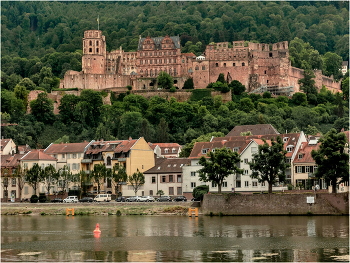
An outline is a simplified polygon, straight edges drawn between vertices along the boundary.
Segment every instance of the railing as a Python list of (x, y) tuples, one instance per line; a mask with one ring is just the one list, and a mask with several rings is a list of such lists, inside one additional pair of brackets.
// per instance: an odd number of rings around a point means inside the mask
[(125, 162), (126, 160), (126, 158), (118, 158), (118, 162)]
[(87, 174), (90, 174), (90, 170), (85, 170), (83, 171)]
[(92, 159), (83, 159), (82, 158), (81, 163), (92, 163)]

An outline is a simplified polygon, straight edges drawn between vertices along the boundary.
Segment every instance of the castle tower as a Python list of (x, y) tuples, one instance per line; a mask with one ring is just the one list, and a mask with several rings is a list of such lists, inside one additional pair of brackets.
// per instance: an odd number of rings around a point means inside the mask
[(106, 49), (105, 36), (103, 36), (101, 30), (88, 30), (84, 32), (83, 45), (82, 69), (85, 74), (105, 74), (106, 70), (105, 71), (106, 59)]

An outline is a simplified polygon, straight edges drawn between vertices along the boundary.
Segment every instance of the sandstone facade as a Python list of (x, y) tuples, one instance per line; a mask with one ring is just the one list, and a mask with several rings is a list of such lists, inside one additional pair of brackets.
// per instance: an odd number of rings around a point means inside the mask
[[(83, 45), (82, 72), (68, 71), (60, 84), (60, 88), (71, 88), (100, 90), (111, 89), (122, 89), (129, 85), (135, 90), (157, 90), (157, 77), (160, 71), (164, 71), (171, 75), (177, 88), (182, 89), (183, 85), (187, 78), (192, 77), (196, 89), (204, 88), (211, 82), (215, 82), (221, 72), (228, 81), (237, 80), (246, 86), (248, 92), (257, 92), (267, 90), (275, 94), (291, 95), (299, 90), (298, 80), (303, 78), (303, 70), (291, 66), (287, 41), (271, 44), (263, 44), (239, 41), (208, 44), (202, 58), (197, 60), (194, 54), (181, 53), (180, 40), (178, 36), (155, 37), (139, 38), (138, 52), (125, 52), (121, 49), (110, 52), (106, 52), (105, 38), (100, 30), (89, 30), (84, 32)], [(322, 71), (314, 70), (317, 89), (321, 89), (323, 85), (334, 92), (340, 91), (340, 82), (336, 82), (331, 78), (322, 75)]]

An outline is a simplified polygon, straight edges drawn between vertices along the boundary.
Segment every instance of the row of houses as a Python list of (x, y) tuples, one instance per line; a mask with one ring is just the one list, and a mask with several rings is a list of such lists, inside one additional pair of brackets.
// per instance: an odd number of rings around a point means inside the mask
[[(87, 174), (91, 173), (95, 165), (102, 164), (107, 168), (111, 168), (117, 164), (124, 166), (128, 175), (134, 174), (137, 170), (143, 173), (145, 177), (145, 183), (136, 194), (155, 196), (158, 190), (163, 190), (165, 195), (174, 196), (183, 195), (191, 199), (193, 190), (197, 186), (207, 184), (210, 192), (216, 192), (219, 188), (213, 183), (206, 183), (199, 180), (199, 171), (202, 167), (197, 163), (202, 156), (207, 156), (208, 152), (224, 147), (239, 153), (242, 161), (238, 166), (245, 171), (242, 175), (234, 174), (227, 177), (222, 186), (222, 192), (259, 192), (268, 190), (268, 184), (264, 182), (260, 183), (250, 177), (252, 172), (249, 166), (254, 154), (258, 152), (258, 146), (266, 142), (271, 144), (271, 140), (280, 137), (283, 141), (287, 159), (290, 166), (286, 171), (286, 183), (278, 183), (273, 186), (273, 191), (279, 191), (286, 190), (288, 184), (301, 189), (317, 185), (322, 189), (327, 189), (328, 185), (322, 180), (315, 178), (314, 173), (318, 168), (311, 156), (311, 150), (318, 150), (319, 144), (318, 140), (320, 136), (306, 136), (303, 132), (279, 134), (270, 124), (253, 125), (237, 126), (225, 137), (212, 138), (210, 142), (197, 142), (194, 146), (189, 158), (178, 158), (182, 147), (176, 143), (147, 143), (144, 138), (123, 140), (107, 141), (102, 140), (78, 143), (72, 143), (50, 144), (46, 149), (36, 150), (21, 146), (22, 152), (16, 153), (16, 147), (11, 139), (1, 139), (1, 173), (3, 178), (14, 173), (19, 164), (26, 169), (30, 169), (37, 163), (42, 169), (52, 164), (57, 170), (66, 167), (75, 175), (82, 170)], [(121, 191), (124, 196), (131, 196), (135, 195), (133, 187), (126, 183), (122, 185), (121, 189), (110, 180), (106, 180), (100, 188), (94, 183), (88, 184), (88, 193), (95, 194), (100, 191), (115, 194)], [(7, 192), (19, 197), (18, 189), (15, 178), (11, 178)], [(22, 195), (23, 198), (30, 198), (34, 191), (29, 185), (25, 185)], [(59, 191), (59, 184), (52, 187), (49, 194), (53, 194)], [(343, 185), (338, 191), (348, 191), (348, 185)], [(242, 132), (249, 131), (255, 135), (241, 136)], [(78, 186), (71, 183), (66, 190), (74, 189)], [(45, 185), (39, 185), (39, 192), (45, 192)], [(348, 139), (350, 134), (347, 130), (347, 134)], [(0, 196), (4, 197), (4, 193)]]

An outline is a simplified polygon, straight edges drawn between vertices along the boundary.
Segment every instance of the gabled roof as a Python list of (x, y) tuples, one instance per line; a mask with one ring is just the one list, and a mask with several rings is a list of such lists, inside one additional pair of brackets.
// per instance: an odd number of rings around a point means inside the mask
[[(320, 145), (320, 143), (311, 145), (307, 142), (303, 142), (297, 151), (296, 158), (295, 156), (294, 163), (315, 163), (315, 162), (311, 155), (311, 151), (314, 150), (318, 150)], [(303, 156), (300, 160), (299, 158), (299, 154), (303, 155)]]
[(146, 174), (152, 174), (171, 173), (182, 173), (182, 167), (190, 164), (190, 160), (187, 158), (168, 158), (170, 159), (164, 158), (159, 158), (155, 160), (157, 161), (156, 162), (155, 166), (148, 170), (143, 173)]
[(14, 168), (18, 166), (21, 158), (25, 155), (23, 154), (17, 154), (13, 155), (2, 155), (1, 158), (1, 167), (4, 168)]
[(238, 153), (240, 154), (246, 147), (250, 142), (252, 140), (245, 140), (243, 137), (242, 140), (232, 141), (220, 140), (222, 141), (202, 142), (196, 142), (189, 157), (189, 159), (198, 159), (202, 156), (209, 158), (207, 155), (202, 153), (202, 150), (207, 149), (207, 152), (211, 151), (216, 148), (220, 149), (224, 147), (229, 148), (233, 151), (234, 148), (238, 149)]
[[(149, 38), (154, 41), (155, 46), (155, 50), (160, 50), (162, 49), (161, 44), (162, 40), (166, 37), (157, 37), (153, 38)], [(174, 48), (180, 48), (179, 41), (179, 36), (173, 36), (169, 38), (174, 42)], [(147, 39), (145, 38), (140, 38), (139, 41), (138, 50), (143, 50), (143, 42)]]
[(70, 153), (83, 153), (85, 148), (89, 143), (89, 142), (84, 141), (86, 142), (78, 143), (69, 143), (51, 144), (44, 152), (47, 154), (51, 154)]
[(226, 137), (233, 136), (240, 136), (241, 134), (241, 132), (245, 132), (249, 131), (254, 135), (260, 135), (275, 134), (279, 134), (279, 132), (270, 124), (259, 124), (255, 125), (247, 125), (237, 126), (232, 129), (226, 136)]
[(28, 145), (19, 145), (18, 148), (19, 153), (24, 152), (22, 153), (26, 153), (30, 151), (31, 149), (32, 148)]
[[(171, 155), (178, 154), (181, 150), (182, 146), (177, 143), (152, 143), (148, 142), (149, 146), (154, 150), (154, 149), (157, 145), (161, 150), (161, 155), (165, 156), (167, 155)], [(168, 149), (168, 153), (165, 152), (166, 149)], [(175, 152), (172, 152), (172, 149), (175, 149)]]
[(33, 150), (26, 154), (21, 158), (22, 161), (29, 160), (44, 160), (53, 161), (57, 161), (57, 159), (43, 152), (43, 150), (39, 149), (41, 150)]
[(136, 139), (131, 139), (130, 137), (130, 140), (126, 140), (106, 141), (102, 141), (104, 140), (94, 142), (90, 145), (86, 152), (86, 154), (97, 154), (101, 152), (116, 152), (114, 153), (128, 152), (131, 148), (137, 141)]
[(182, 53), (182, 55), (185, 55), (187, 57), (196, 57), (196, 55), (192, 52), (190, 53)]
[(2, 139), (0, 140), (1, 148), (1, 152), (6, 146), (6, 145), (13, 139)]

